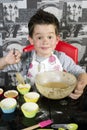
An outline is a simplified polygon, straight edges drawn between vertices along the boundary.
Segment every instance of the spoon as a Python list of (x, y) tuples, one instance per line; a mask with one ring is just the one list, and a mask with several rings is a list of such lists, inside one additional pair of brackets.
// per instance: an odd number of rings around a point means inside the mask
[(59, 130), (67, 130), (65, 129), (70, 130), (77, 130), (78, 129), (78, 125), (75, 123), (71, 123), (69, 124), (54, 124), (50, 126), (53, 128), (55, 128)]
[[(25, 82), (23, 76), (22, 77), (21, 73), (17, 72), (16, 74), (16, 78), (20, 85), (21, 84), (25, 84)], [(15, 48), (13, 48), (13, 53), (15, 56)]]
[(21, 73), (17, 72), (16, 74), (16, 78), (20, 85), (21, 84), (25, 84), (25, 82), (23, 76), (22, 77)]

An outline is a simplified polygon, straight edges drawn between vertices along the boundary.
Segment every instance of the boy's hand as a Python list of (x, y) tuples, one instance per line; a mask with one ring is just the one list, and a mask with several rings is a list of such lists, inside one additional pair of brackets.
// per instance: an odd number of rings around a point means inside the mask
[(19, 62), (21, 57), (21, 53), (17, 50), (16, 49), (14, 54), (14, 50), (13, 50), (9, 51), (9, 52), (5, 57), (5, 61), (7, 65), (11, 64), (15, 64)]
[(71, 97), (73, 99), (77, 99), (83, 94), (84, 90), (85, 86), (86, 88), (87, 82), (87, 74), (85, 72), (84, 74), (80, 74), (78, 77), (78, 79), (76, 87), (73, 93), (72, 93), (68, 96)]

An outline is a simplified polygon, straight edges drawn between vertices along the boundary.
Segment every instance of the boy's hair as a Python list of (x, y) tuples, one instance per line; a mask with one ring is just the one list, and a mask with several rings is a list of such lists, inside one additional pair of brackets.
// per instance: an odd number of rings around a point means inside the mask
[(38, 25), (47, 24), (47, 25), (51, 24), (55, 26), (55, 32), (57, 36), (59, 32), (59, 22), (57, 18), (52, 14), (47, 12), (40, 9), (40, 10), (37, 11), (35, 15), (32, 16), (28, 24), (29, 36), (32, 37), (33, 35), (33, 33), (35, 25), (40, 24)]

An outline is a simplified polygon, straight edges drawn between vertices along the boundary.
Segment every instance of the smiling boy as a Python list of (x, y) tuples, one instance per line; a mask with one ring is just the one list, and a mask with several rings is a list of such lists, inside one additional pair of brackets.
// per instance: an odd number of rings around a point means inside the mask
[(74, 91), (74, 92), (69, 95), (72, 99), (78, 99), (82, 94), (87, 84), (87, 75), (84, 69), (83, 69), (78, 65), (76, 65), (74, 61), (64, 53), (63, 52), (59, 52), (55, 51), (55, 48), (57, 44), (60, 39), (59, 34), (59, 23), (57, 18), (52, 14), (42, 10), (38, 10), (36, 14), (33, 16), (31, 18), (28, 24), (29, 34), (29, 39), (30, 43), (34, 45), (34, 50), (32, 53), (32, 59), (29, 66), (28, 73), (29, 74), (27, 74), (32, 84), (33, 82), (34, 84), (35, 77), (37, 74), (46, 71), (51, 71), (53, 70), (62, 71), (64, 70), (75, 75), (77, 78), (77, 85)]

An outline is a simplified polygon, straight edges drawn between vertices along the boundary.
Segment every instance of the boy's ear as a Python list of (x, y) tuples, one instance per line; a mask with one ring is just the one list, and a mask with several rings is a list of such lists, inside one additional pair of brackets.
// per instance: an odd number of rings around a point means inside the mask
[(29, 35), (28, 39), (31, 45), (33, 45), (33, 40)]
[(60, 35), (58, 35), (57, 38), (57, 43), (56, 41), (57, 45), (60, 40)]

